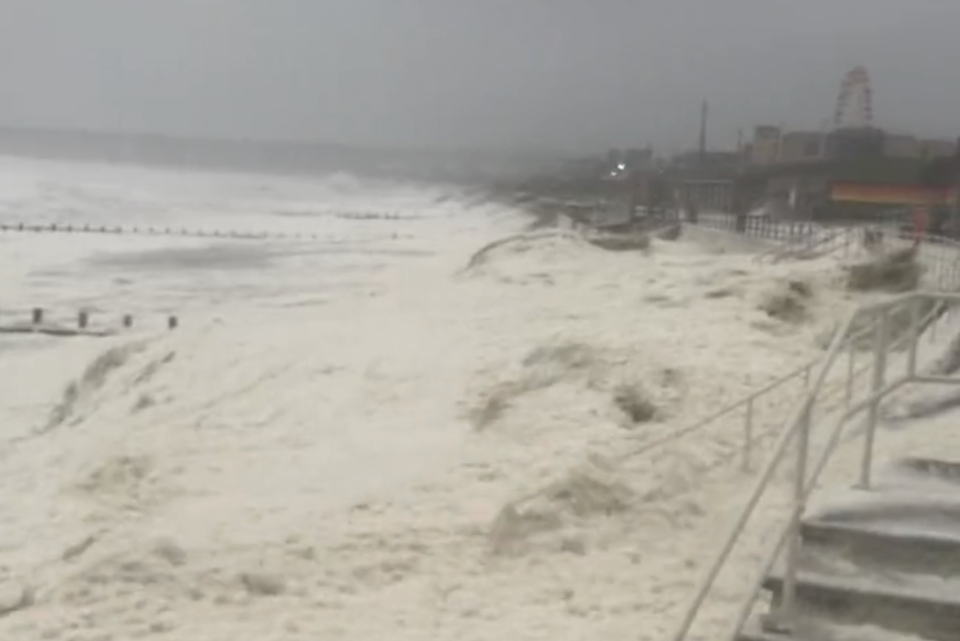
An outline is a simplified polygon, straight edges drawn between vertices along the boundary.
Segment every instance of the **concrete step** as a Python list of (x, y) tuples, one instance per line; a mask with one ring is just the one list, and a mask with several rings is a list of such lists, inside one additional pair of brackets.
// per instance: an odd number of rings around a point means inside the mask
[(754, 622), (750, 622), (740, 633), (737, 637), (737, 641), (833, 641), (828, 637), (806, 631), (797, 628), (789, 633), (766, 632), (759, 623)]
[(946, 461), (917, 457), (906, 457), (894, 461), (881, 468), (876, 475), (876, 489), (907, 488), (921, 491), (960, 493), (960, 462)]
[[(919, 458), (900, 458), (877, 471), (872, 491), (850, 490), (831, 494), (827, 503), (809, 508), (801, 526), (801, 544), (797, 580), (797, 598), (791, 632), (783, 633), (762, 624), (770, 615), (753, 619), (740, 635), (738, 641), (960, 641), (960, 463)], [(772, 608), (775, 612), (782, 599), (784, 581), (782, 563), (765, 579), (763, 587), (772, 595)]]
[(849, 490), (833, 494), (829, 502), (810, 508), (804, 521), (804, 529), (810, 540), (827, 539), (834, 535), (841, 537), (845, 535), (854, 536), (861, 532), (875, 539), (881, 536), (919, 541), (942, 540), (946, 546), (953, 541), (960, 541), (960, 486), (950, 492), (952, 486), (928, 477), (913, 479), (905, 475), (896, 476), (883, 476), (883, 489), (877, 491)]
[[(931, 641), (956, 641), (960, 636), (960, 593), (955, 582), (935, 582), (920, 580), (904, 580), (901, 576), (885, 577), (875, 574), (847, 575), (807, 570), (802, 561), (797, 578), (797, 611), (801, 619), (835, 625), (850, 626), (870, 625), (903, 635), (915, 635)], [(774, 571), (764, 582), (764, 588), (772, 593), (774, 608), (781, 602), (783, 579), (781, 571)]]
[(809, 564), (808, 569), (845, 575), (866, 573), (882, 577), (896, 575), (937, 578), (960, 577), (960, 497), (960, 492), (952, 493), (932, 490), (925, 484), (930, 480), (926, 475), (919, 478), (901, 474), (884, 476), (891, 490), (877, 492), (849, 491), (842, 495), (842, 500), (824, 507), (805, 518), (801, 528), (805, 563)]
[(749, 622), (737, 638), (737, 641), (925, 641), (922, 637), (894, 632), (873, 626), (851, 626), (827, 624), (803, 620), (799, 620), (789, 633), (766, 632), (756, 619)]
[(960, 537), (918, 532), (914, 533), (887, 532), (859, 527), (810, 521), (802, 525), (803, 555), (814, 556), (823, 562), (817, 565), (834, 564), (847, 564), (854, 568), (870, 568), (877, 573), (927, 576), (934, 577), (960, 577)]

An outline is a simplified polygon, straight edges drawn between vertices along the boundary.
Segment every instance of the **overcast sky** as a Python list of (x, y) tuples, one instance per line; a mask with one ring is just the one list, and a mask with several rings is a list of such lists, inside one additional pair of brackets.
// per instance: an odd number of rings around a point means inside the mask
[(710, 99), (710, 147), (734, 144), (737, 129), (772, 123), (814, 129), (831, 116), (842, 75), (855, 65), (866, 65), (872, 76), (876, 125), (950, 137), (960, 134), (960, 0), (0, 0), (0, 124), (164, 133), (219, 137), (424, 146), (470, 146), (580, 150), (650, 143), (663, 150), (696, 145), (700, 98)]

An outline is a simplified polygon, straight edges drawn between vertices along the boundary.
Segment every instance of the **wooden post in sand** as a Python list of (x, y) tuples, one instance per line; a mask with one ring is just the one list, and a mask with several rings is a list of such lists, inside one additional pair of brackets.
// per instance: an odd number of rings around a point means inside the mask
[(171, 330), (176, 329), (178, 326), (178, 318), (175, 316), (170, 315), (168, 319), (168, 329)]
[(123, 316), (122, 322), (124, 328), (131, 328), (133, 324), (133, 318), (131, 314), (127, 314)]
[(89, 315), (86, 310), (81, 310), (78, 314), (78, 327), (80, 330), (84, 330), (88, 327)]
[(43, 323), (43, 317), (44, 313), (42, 308), (34, 308), (32, 311), (32, 324), (36, 326)]

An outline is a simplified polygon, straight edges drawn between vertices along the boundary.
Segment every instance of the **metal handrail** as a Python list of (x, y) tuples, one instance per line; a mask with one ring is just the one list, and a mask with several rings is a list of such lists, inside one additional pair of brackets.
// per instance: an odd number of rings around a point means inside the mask
[[(891, 393), (909, 381), (909, 377), (902, 377), (848, 409), (840, 416), (815, 468), (804, 487), (803, 496), (804, 502), (808, 499), (836, 448), (839, 444), (845, 427), (848, 420), (866, 408), (872, 403)], [(751, 583), (752, 588), (726, 638), (730, 641), (734, 641), (749, 618), (766, 576), (770, 573), (786, 542), (788, 537), (793, 530), (793, 523), (788, 521), (778, 530), (779, 534), (755, 578)]]
[[(845, 412), (840, 415), (815, 467), (805, 485), (802, 496), (804, 504), (816, 486), (819, 479), (840, 442), (847, 421), (871, 405), (910, 381), (916, 367), (916, 343), (923, 329), (931, 319), (935, 320), (940, 312), (935, 307), (926, 317), (913, 325), (913, 334), (905, 337), (913, 340), (912, 349), (908, 355), (907, 374), (888, 384), (853, 406), (848, 406)], [(752, 582), (752, 587), (727, 637), (731, 641), (735, 641), (750, 615), (761, 590), (765, 578), (770, 572), (790, 534), (794, 529), (793, 521), (788, 521), (778, 530), (779, 534), (760, 569)]]
[(841, 239), (849, 244), (850, 228), (841, 228), (840, 230), (822, 229), (815, 229), (811, 237), (805, 238), (798, 243), (792, 243), (785, 246), (778, 246), (763, 252), (755, 257), (753, 262), (762, 262), (766, 259), (777, 259), (788, 257), (790, 253), (799, 251), (810, 252)]
[[(749, 461), (753, 443), (752, 428), (753, 416), (752, 409), (755, 402), (766, 395), (803, 376), (807, 386), (812, 369), (824, 358), (820, 356), (792, 370), (787, 374), (777, 378), (747, 395), (680, 429), (658, 438), (643, 443), (639, 446), (613, 459), (614, 462), (623, 462), (704, 429), (717, 421), (741, 408), (746, 407), (745, 422), (746, 426), (743, 447), (741, 451), (742, 465), (745, 469), (749, 467)], [(513, 504), (518, 505), (542, 495), (542, 490), (536, 490), (514, 499)], [(860, 339), (873, 330), (867, 325), (851, 336), (851, 340)], [(868, 371), (869, 367), (848, 371), (848, 380), (855, 378)]]
[(798, 378), (802, 375), (808, 377), (811, 369), (820, 359), (814, 359), (748, 394), (687, 426), (662, 437), (645, 443), (623, 455), (622, 459), (627, 460), (656, 448), (664, 444), (681, 438), (704, 428), (727, 415), (741, 408), (746, 406), (769, 393)]
[[(798, 454), (793, 505), (790, 518), (780, 533), (749, 596), (738, 616), (731, 638), (735, 638), (751, 612), (765, 577), (793, 532), (788, 570), (784, 584), (785, 608), (790, 608), (795, 587), (799, 523), (808, 497), (840, 440), (846, 421), (865, 409), (870, 409), (872, 426), (868, 433), (861, 476), (864, 482), (869, 483), (869, 472), (872, 461), (872, 435), (877, 419), (877, 409), (881, 399), (915, 377), (916, 348), (922, 328), (942, 312), (936, 304), (924, 319), (915, 313), (923, 299), (954, 304), (960, 300), (960, 294), (937, 293), (933, 294), (913, 293), (892, 297), (885, 301), (862, 306), (852, 314), (835, 334), (819, 369), (819, 373), (780, 434), (766, 464), (756, 480), (745, 505), (738, 515), (723, 544), (700, 583), (673, 637), (674, 641), (684, 641), (704, 602), (785, 455), (794, 437), (798, 437)], [(877, 338), (874, 369), (873, 393), (865, 399), (847, 408), (840, 417), (811, 476), (806, 476), (811, 413), (818, 396), (824, 387), (829, 373), (844, 348), (852, 345), (852, 340), (863, 332), (852, 332), (856, 319), (878, 312), (882, 314), (873, 329)], [(904, 338), (909, 341), (907, 375), (890, 383), (885, 383), (883, 377), (886, 367), (886, 353)], [(890, 310), (905, 304), (914, 303), (910, 333), (896, 341), (887, 340), (887, 316)]]
[[(620, 456), (616, 460), (621, 462), (635, 457), (704, 429), (718, 420), (742, 408), (747, 408), (744, 420), (745, 427), (744, 442), (742, 453), (744, 470), (749, 468), (750, 452), (752, 441), (753, 404), (759, 399), (804, 375), (805, 385), (809, 385), (809, 377), (814, 367), (821, 362), (824, 356), (818, 357), (792, 370), (787, 374), (780, 377), (685, 427), (658, 438), (648, 441)], [(847, 341), (852, 343), (870, 334), (874, 329), (870, 326), (866, 326), (849, 336)], [(870, 365), (854, 368), (847, 373), (847, 380), (851, 381), (870, 370)], [(924, 327), (937, 316), (939, 310), (931, 310), (921, 323)], [(901, 336), (891, 344), (891, 349), (900, 347), (906, 336)]]
[(710, 565), (682, 619), (677, 631), (673, 636), (674, 641), (683, 641), (690, 629), (702, 605), (760, 499), (767, 487), (796, 432), (797, 427), (805, 415), (808, 415), (813, 396), (822, 384), (830, 367), (836, 359), (859, 312), (854, 312), (835, 334), (815, 383), (794, 412), (786, 429), (782, 430), (765, 466), (755, 482), (746, 504), (739, 514), (724, 541), (720, 551)]
[[(801, 499), (804, 504), (815, 488), (820, 477), (841, 440), (847, 421), (905, 384), (910, 382), (916, 366), (915, 351), (911, 350), (907, 374), (875, 391), (865, 399), (847, 409), (837, 420), (834, 428), (812, 473), (805, 483)], [(726, 638), (730, 641), (735, 641), (750, 615), (763, 584), (763, 580), (770, 572), (790, 534), (794, 531), (794, 524), (788, 521), (779, 531), (779, 535), (752, 583), (752, 588)], [(926, 323), (922, 322), (914, 326), (917, 331)], [(939, 313), (935, 309), (927, 317), (935, 316)], [(910, 337), (914, 340), (919, 339), (919, 334)]]
[[(703, 213), (697, 223), (687, 222), (683, 224), (702, 227), (709, 229), (775, 241), (785, 241), (789, 247), (793, 236), (781, 234), (780, 230), (789, 228), (791, 221), (769, 221), (763, 229), (749, 225), (741, 232), (734, 231), (734, 225), (718, 223), (716, 218), (731, 221), (735, 219), (736, 215), (721, 213)], [(845, 238), (848, 243), (851, 236), (860, 231), (864, 226), (829, 227), (812, 223), (801, 223), (808, 226), (807, 230), (815, 235), (826, 234), (830, 239)], [(918, 235), (922, 246), (942, 246), (960, 250), (960, 241), (941, 235), (924, 232)], [(788, 247), (778, 246), (770, 249), (762, 253), (757, 259), (769, 254), (774, 254), (782, 251)], [(809, 234), (800, 244), (809, 243)], [(756, 233), (756, 232), (776, 230), (772, 233)], [(900, 238), (899, 226), (894, 228)], [(833, 235), (837, 229), (842, 229), (841, 233)], [(889, 229), (889, 226), (882, 225), (878, 227)]]

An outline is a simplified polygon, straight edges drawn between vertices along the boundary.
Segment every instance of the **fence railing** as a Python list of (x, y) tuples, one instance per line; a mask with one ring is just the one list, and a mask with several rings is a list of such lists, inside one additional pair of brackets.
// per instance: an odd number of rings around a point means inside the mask
[(830, 253), (841, 248), (843, 257), (849, 257), (851, 246), (854, 242), (853, 235), (848, 228), (843, 229), (818, 231), (800, 242), (777, 246), (761, 253), (754, 258), (754, 262), (763, 262), (767, 261), (775, 263), (790, 258), (811, 258)]
[[(776, 247), (758, 255), (758, 261), (793, 250), (815, 249), (819, 253), (842, 248), (845, 256), (849, 256), (852, 248), (864, 243), (866, 231), (874, 231), (876, 242), (882, 247), (906, 246), (914, 241), (914, 235), (893, 225), (870, 225), (838, 227), (823, 225), (808, 221), (787, 221), (761, 216), (741, 216), (723, 213), (704, 213), (697, 216), (696, 226), (776, 243)], [(919, 234), (918, 260), (931, 274), (930, 283), (936, 290), (953, 291), (960, 289), (960, 241), (933, 234)]]
[[(907, 383), (959, 383), (960, 379), (937, 375), (924, 375), (918, 372), (917, 357), (921, 335), (950, 307), (960, 303), (960, 293), (911, 293), (859, 308), (837, 331), (808, 388), (780, 433), (743, 507), (685, 611), (673, 640), (684, 641), (731, 554), (775, 475), (785, 463), (793, 462), (793, 479), (788, 518), (774, 538), (774, 544), (762, 562), (760, 571), (751, 584), (751, 589), (726, 638), (735, 639), (752, 612), (764, 578), (785, 550), (783, 597), (771, 620), (786, 630), (796, 614), (794, 610), (800, 539), (800, 523), (809, 496), (842, 438), (851, 418), (865, 413), (863, 452), (859, 469), (859, 486), (870, 488), (874, 448), (882, 400)], [(811, 457), (812, 431), (816, 423), (812, 418), (816, 408), (824, 414), (818, 422), (832, 418), (835, 424), (828, 432), (819, 457)], [(844, 385), (844, 401), (839, 406), (831, 400), (831, 375), (845, 353), (850, 353)], [(872, 352), (869, 365), (855, 367), (855, 356), (865, 331), (872, 333)], [(871, 374), (869, 384), (859, 399), (851, 382), (867, 371)], [(906, 331), (894, 339), (892, 320), (910, 318)], [(894, 349), (904, 348), (903, 359), (895, 359)], [(901, 361), (902, 372), (894, 376), (895, 360)]]
[(803, 242), (821, 233), (827, 228), (820, 224), (809, 221), (791, 221), (779, 220), (763, 216), (740, 216), (732, 214), (718, 213), (700, 213), (695, 224), (720, 231), (725, 231), (755, 238), (780, 242)]

